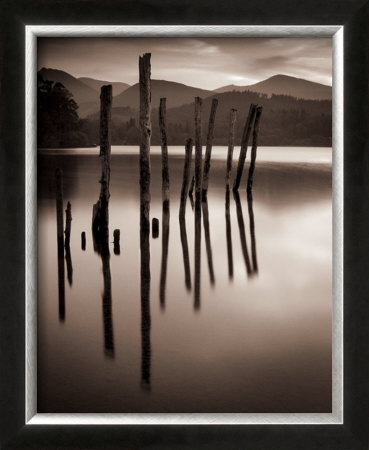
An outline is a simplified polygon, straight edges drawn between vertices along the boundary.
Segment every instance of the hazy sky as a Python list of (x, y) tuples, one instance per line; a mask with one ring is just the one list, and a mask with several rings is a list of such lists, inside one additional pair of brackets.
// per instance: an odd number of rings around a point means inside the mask
[(138, 56), (151, 51), (152, 79), (164, 79), (206, 89), (213, 89), (229, 84), (246, 85), (258, 82), (277, 74), (283, 74), (306, 79), (329, 85), (332, 85), (332, 41), (328, 38), (194, 38), (38, 38), (38, 69), (45, 67), (63, 70), (76, 77), (89, 77), (109, 81), (121, 81), (132, 85), (138, 81)]

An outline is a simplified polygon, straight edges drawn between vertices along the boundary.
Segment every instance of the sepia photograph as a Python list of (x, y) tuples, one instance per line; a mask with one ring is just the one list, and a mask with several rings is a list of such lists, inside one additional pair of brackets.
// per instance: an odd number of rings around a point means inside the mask
[(332, 39), (327, 37), (37, 37), (37, 413), (332, 413)]

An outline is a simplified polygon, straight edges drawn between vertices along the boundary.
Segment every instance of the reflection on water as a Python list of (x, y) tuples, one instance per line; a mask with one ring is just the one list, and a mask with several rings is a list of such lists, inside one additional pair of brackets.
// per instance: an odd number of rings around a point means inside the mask
[[(247, 194), (244, 186), (232, 196), (224, 187), (225, 159), (213, 162), (207, 199), (196, 194), (193, 211), (182, 205), (184, 213), (179, 215), (184, 157), (170, 157), (171, 192), (169, 200), (161, 202), (161, 156), (152, 156), (151, 217), (161, 217), (161, 239), (151, 238), (149, 223), (141, 223), (137, 156), (114, 156), (113, 149), (109, 212), (114, 241), (109, 242), (109, 230), (103, 235), (92, 234), (92, 247), (83, 230), (91, 228), (91, 208), (100, 171), (98, 157), (86, 156), (39, 156), (39, 178), (38, 193), (39, 231), (38, 336), (38, 411), (43, 412), (328, 412), (331, 406), (331, 171), (330, 165), (256, 164), (253, 194)], [(55, 167), (63, 167), (63, 197), (73, 203), (73, 228), (69, 245), (55, 247), (56, 216), (55, 211)], [(286, 266), (295, 268), (293, 278), (285, 270)], [(101, 326), (101, 291), (103, 320)], [(203, 222), (204, 239), (200, 239)], [(54, 321), (58, 316), (62, 326)]]

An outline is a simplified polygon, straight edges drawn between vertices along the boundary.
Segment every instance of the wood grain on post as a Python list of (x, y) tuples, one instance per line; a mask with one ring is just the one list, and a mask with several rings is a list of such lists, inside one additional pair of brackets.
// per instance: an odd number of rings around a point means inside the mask
[(65, 248), (68, 248), (70, 245), (71, 224), (72, 219), (71, 210), (71, 204), (68, 200), (67, 204), (67, 208), (65, 211), (66, 215), (66, 219), (65, 234)]
[(195, 190), (196, 194), (201, 193), (202, 171), (202, 149), (201, 128), (201, 115), (202, 99), (199, 97), (195, 97)]
[(185, 216), (186, 208), (186, 204), (188, 192), (189, 184), (189, 180), (191, 168), (192, 150), (193, 148), (192, 139), (188, 139), (186, 143), (185, 150), (185, 159), (183, 175), (183, 179), (181, 191), (181, 197), (180, 204), (179, 217)]
[(248, 143), (254, 118), (255, 116), (256, 105), (251, 104), (246, 122), (244, 128), (242, 137), (241, 144), (239, 159), (238, 163), (236, 176), (233, 187), (233, 191), (238, 190), (240, 183), (244, 166), (247, 151)]
[(160, 98), (159, 117), (159, 124), (161, 139), (161, 145), (162, 167), (162, 201), (169, 201), (169, 176), (168, 153), (167, 143), (166, 120), (166, 98)]
[(208, 126), (208, 131), (207, 135), (205, 156), (204, 165), (203, 177), (202, 182), (202, 195), (206, 196), (208, 188), (209, 177), (209, 173), (211, 164), (211, 157), (212, 147), (214, 132), (215, 119), (218, 103), (218, 99), (214, 98), (212, 101), (211, 109)]
[(140, 129), (140, 226), (144, 231), (149, 233), (150, 227), (150, 180), (151, 170), (150, 157), (151, 127), (151, 54), (147, 53), (139, 57), (139, 76), (140, 106), (139, 121)]
[(100, 148), (101, 168), (102, 170), (100, 182), (101, 186), (99, 199), (100, 203), (100, 228), (107, 228), (109, 223), (109, 217), (108, 206), (110, 195), (110, 171), (111, 149), (111, 125), (110, 127), (111, 119), (112, 97), (112, 85), (106, 85), (101, 87), (100, 102)]
[(237, 112), (237, 110), (235, 109), (231, 109), (230, 114), (229, 130), (228, 141), (227, 164), (226, 162), (226, 186), (227, 190), (229, 188), (231, 172), (232, 168), (233, 153), (234, 147), (234, 135)]
[(253, 140), (251, 154), (251, 161), (249, 169), (247, 187), (247, 191), (251, 193), (253, 183), (253, 179), (255, 168), (256, 159), (257, 153), (258, 142), (258, 138), (260, 122), (261, 115), (263, 110), (262, 106), (257, 106), (256, 111), (254, 126), (253, 133)]

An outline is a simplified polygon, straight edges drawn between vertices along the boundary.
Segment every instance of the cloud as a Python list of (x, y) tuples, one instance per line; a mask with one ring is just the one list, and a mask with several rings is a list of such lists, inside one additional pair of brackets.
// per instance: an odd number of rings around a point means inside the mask
[(152, 78), (165, 79), (207, 89), (213, 89), (234, 82), (238, 84), (247, 84), (257, 82), (279, 73), (295, 76), (331, 85), (332, 61), (332, 41), (327, 38), (157, 38), (40, 38), (38, 45), (38, 67), (49, 67), (67, 71), (77, 77), (87, 76), (112, 81), (121, 81), (133, 84), (138, 81), (138, 56), (146, 52), (152, 52)]

